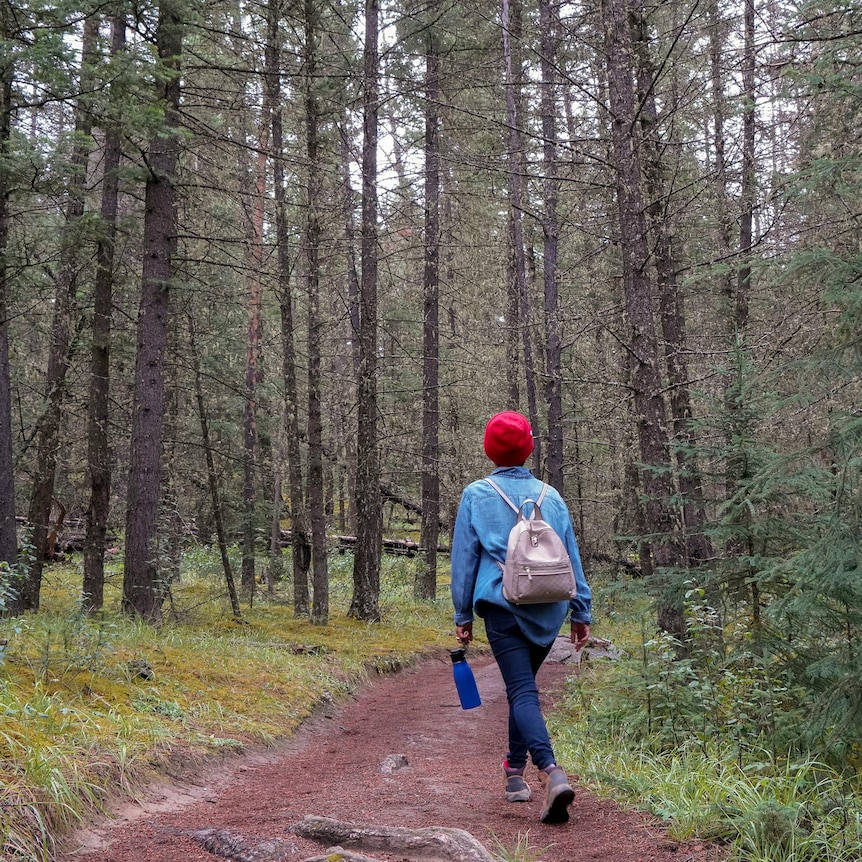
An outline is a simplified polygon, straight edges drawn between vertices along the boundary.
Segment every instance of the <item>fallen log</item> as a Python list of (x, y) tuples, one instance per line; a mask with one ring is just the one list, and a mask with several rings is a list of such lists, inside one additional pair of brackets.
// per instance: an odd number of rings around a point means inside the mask
[(209, 853), (232, 862), (282, 862), (296, 849), (291, 843), (280, 838), (273, 838), (261, 840), (256, 839), (250, 840), (246, 837), (221, 829), (209, 829), (205, 828), (186, 833)]
[[(413, 557), (421, 553), (425, 550), (419, 543), (405, 539), (383, 539), (382, 544), (383, 553)], [(343, 553), (354, 548), (357, 542), (357, 536), (339, 535), (330, 538), (339, 552)], [(438, 553), (448, 554), (450, 549), (444, 546), (438, 546)]]
[(496, 862), (489, 851), (469, 833), (460, 829), (444, 827), (433, 827), (412, 829), (400, 827), (366, 826), (308, 814), (291, 828), (294, 833), (304, 838), (327, 844), (336, 844), (343, 847), (397, 854), (409, 860), (424, 860), (428, 862)]
[[(402, 506), (408, 512), (421, 516), (423, 512), (421, 504), (415, 502), (406, 497), (396, 490), (389, 486), (381, 485), (380, 488), (382, 501), (396, 503)], [(448, 530), (448, 525), (442, 518), (438, 518), (438, 524), (440, 529), (445, 531)]]

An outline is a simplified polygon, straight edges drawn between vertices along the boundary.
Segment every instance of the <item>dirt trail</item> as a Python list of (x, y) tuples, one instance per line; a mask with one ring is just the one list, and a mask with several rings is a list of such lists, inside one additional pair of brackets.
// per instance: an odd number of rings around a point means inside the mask
[[(397, 674), (377, 679), (326, 717), (315, 719), (289, 744), (271, 751), (238, 757), (193, 781), (154, 788), (140, 804), (123, 808), (112, 822), (77, 832), (61, 857), (68, 862), (216, 862), (217, 858), (192, 834), (199, 830), (225, 830), (250, 848), (275, 839), (280, 849), (279, 862), (300, 862), (328, 849), (291, 834), (290, 826), (311, 814), (367, 825), (456, 827), (469, 831), (494, 854), (500, 846), (510, 849), (526, 841), (540, 862), (705, 862), (719, 858), (715, 849), (698, 844), (678, 845), (647, 819), (595, 798), (579, 786), (568, 825), (547, 827), (538, 821), (541, 794), (535, 770), (527, 770), (535, 798), (529, 803), (507, 803), (504, 799), (501, 764), (505, 752), (506, 698), (502, 680), (491, 658), (472, 659), (483, 704), (470, 712), (459, 709), (447, 652), (441, 654)], [(538, 676), (546, 708), (558, 696), (572, 668), (549, 660)], [(380, 767), (389, 755), (405, 755), (408, 765), (390, 771)], [(394, 862), (400, 857), (368, 852), (370, 856)]]

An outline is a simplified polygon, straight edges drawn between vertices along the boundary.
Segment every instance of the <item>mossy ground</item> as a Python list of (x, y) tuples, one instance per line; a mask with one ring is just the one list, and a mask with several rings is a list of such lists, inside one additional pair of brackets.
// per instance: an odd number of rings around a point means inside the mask
[(186, 557), (181, 580), (172, 586), (162, 625), (154, 627), (120, 616), (121, 574), (109, 569), (104, 611), (90, 618), (79, 613), (77, 596), (81, 581), (80, 565), (75, 561), (46, 569), (40, 613), (0, 621), (0, 637), (7, 640), (0, 667), (0, 749), (3, 789), (0, 810), (0, 841), (24, 858), (45, 859), (53, 837), (118, 792), (131, 795), (150, 777), (172, 764), (195, 761), (289, 737), (321, 704), (342, 698), (371, 674), (399, 668), (425, 651), (452, 645), (453, 632), (447, 582), (442, 580), (436, 601), (417, 602), (411, 597), (417, 560), (385, 560), (381, 577), (381, 622), (369, 624), (347, 617), (351, 591), (350, 556), (334, 556), (331, 562), (330, 616), (327, 626), (294, 616), (290, 581), (281, 582), (271, 595), (261, 585), (251, 602), (243, 601), (241, 623), (233, 619), (216, 557), (205, 548)]

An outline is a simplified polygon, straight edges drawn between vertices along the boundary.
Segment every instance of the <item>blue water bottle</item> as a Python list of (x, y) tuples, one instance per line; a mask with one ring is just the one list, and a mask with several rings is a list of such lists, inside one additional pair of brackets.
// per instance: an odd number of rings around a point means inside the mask
[(462, 647), (450, 650), (450, 654), (453, 665), (453, 674), (456, 687), (462, 708), (466, 710), (481, 706), (481, 701), (473, 673), (466, 659), (466, 648)]

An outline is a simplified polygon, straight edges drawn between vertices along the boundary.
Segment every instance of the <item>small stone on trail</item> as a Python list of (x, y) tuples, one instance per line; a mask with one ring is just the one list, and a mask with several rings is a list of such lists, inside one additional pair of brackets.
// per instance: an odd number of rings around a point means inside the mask
[(402, 754), (389, 754), (381, 762), (379, 770), (382, 774), (390, 774), (404, 767), (408, 766), (408, 759), (406, 755)]

